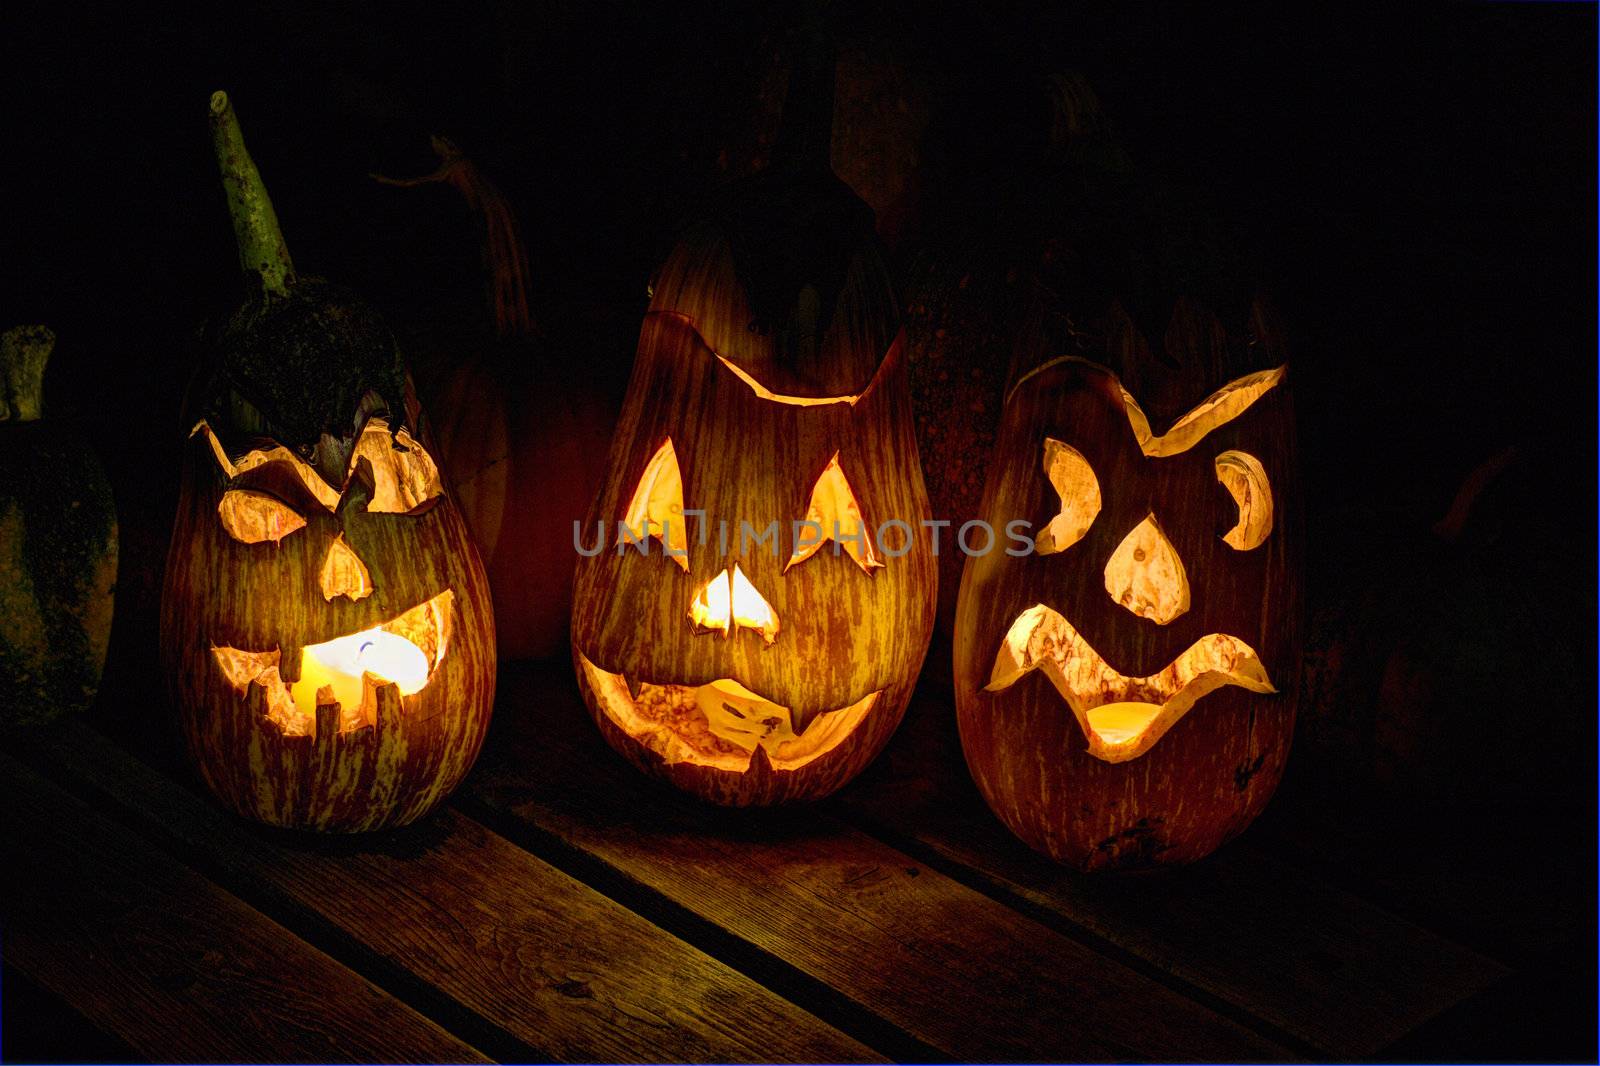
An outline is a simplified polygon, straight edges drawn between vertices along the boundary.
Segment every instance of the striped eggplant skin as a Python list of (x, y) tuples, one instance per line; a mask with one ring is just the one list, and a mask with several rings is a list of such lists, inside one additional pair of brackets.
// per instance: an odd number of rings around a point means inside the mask
[[(1226, 338), (1214, 315), (1180, 303), (1166, 338), (1168, 359), (1156, 359), (1127, 321), (1102, 348), (1047, 360), (1008, 389), (980, 515), (998, 528), (1017, 518), (1043, 528), (1062, 505), (1040, 462), (1048, 438), (1081, 452), (1094, 473), (1104, 502), (1083, 537), (1060, 552), (1013, 558), (1000, 553), (966, 559), (958, 600), (953, 664), (958, 722), (965, 758), (978, 788), (1000, 821), (1034, 849), (1082, 871), (1147, 869), (1198, 861), (1244, 830), (1267, 805), (1285, 769), (1293, 732), (1302, 648), (1302, 548), (1290, 368), (1280, 384), (1180, 454), (1144, 455), (1128, 418), (1123, 390), (1143, 407), (1158, 434), (1215, 391), (1246, 374), (1284, 365), (1283, 350), (1258, 309), (1248, 337)], [(1094, 757), (1074, 713), (1043, 670), (1034, 670), (998, 692), (988, 690), (999, 647), (1020, 614), (1039, 604), (1061, 614), (1124, 678), (1149, 678), (1210, 633), (1237, 636), (1257, 652), (1276, 692), (1257, 693), (1229, 684), (1205, 695), (1142, 755), (1120, 763)], [(1137, 615), (1108, 595), (1104, 568), (1124, 537), (1151, 513), (1185, 565), (1192, 600), (1187, 611), (1165, 625)], [(1223, 540), (1241, 512), (1213, 469), (1216, 458), (1231, 449), (1258, 457), (1270, 479), (1274, 516), (1271, 534), (1252, 550), (1237, 550)]]
[[(359, 467), (331, 514), (273, 464), (230, 479), (200, 432), (185, 446), (179, 507), (166, 567), (161, 636), (163, 666), (189, 757), (203, 781), (224, 805), (245, 817), (274, 826), (333, 832), (357, 832), (405, 825), (430, 812), (460, 783), (481, 749), (492, 711), (496, 663), (491, 600), (479, 556), (448, 488), (419, 514), (369, 513), (372, 486)], [(287, 684), (297, 677), (302, 648), (381, 625), (448, 591), (450, 636), (424, 687), (410, 695), (380, 688), (374, 723), (291, 736), (266, 716), (265, 688), (252, 683), (242, 695), (222, 669), (214, 647), (280, 652), (280, 672)], [(242, 543), (227, 532), (217, 510), (225, 492), (242, 486), (272, 493), (301, 516), (306, 524), (275, 543)], [(319, 574), (329, 551), (340, 535), (369, 571), (373, 593), (358, 600), (324, 597)]]
[[(730, 807), (816, 800), (847, 783), (883, 749), (903, 715), (931, 637), (937, 579), (928, 503), (917, 454), (904, 355), (886, 275), (870, 243), (852, 258), (831, 315), (810, 344), (784, 348), (794, 337), (745, 329), (752, 317), (726, 241), (707, 230), (681, 244), (657, 276), (604, 480), (582, 533), (592, 548), (598, 523), (605, 523), (606, 549), (577, 561), (571, 642), (581, 691), (607, 742), (639, 768), (707, 801)], [(730, 679), (808, 722), (877, 693), (876, 702), (846, 738), (802, 765), (778, 769), (757, 747), (747, 769), (720, 768), (694, 760), (668, 760), (617, 724), (584, 676), (583, 660), (637, 684), (696, 686)], [(647, 555), (630, 546), (615, 551), (616, 530), (651, 459), (669, 438), (680, 466), (684, 508), (704, 513), (687, 537), (686, 568), (665, 556), (655, 538)], [(883, 565), (866, 570), (830, 542), (799, 564), (788, 566), (815, 485), (836, 454)], [(781, 629), (769, 645), (754, 631), (698, 632), (687, 615), (696, 593), (735, 563), (776, 613)], [(776, 541), (740, 543), (741, 522), (758, 534), (776, 521)], [(778, 396), (847, 401), (802, 404), (764, 397), (755, 385)]]

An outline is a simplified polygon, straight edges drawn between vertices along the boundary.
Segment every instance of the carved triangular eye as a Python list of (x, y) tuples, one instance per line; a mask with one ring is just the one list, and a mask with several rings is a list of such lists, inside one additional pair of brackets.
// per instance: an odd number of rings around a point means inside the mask
[(1235, 526), (1223, 535), (1223, 541), (1236, 550), (1246, 551), (1258, 547), (1271, 533), (1273, 526), (1273, 500), (1268, 477), (1260, 461), (1248, 453), (1232, 450), (1219, 454), (1215, 461), (1216, 476), (1233, 498), (1238, 508), (1239, 518)]
[(885, 565), (875, 554), (867, 525), (863, 519), (860, 506), (843, 472), (836, 451), (813, 487), (810, 502), (801, 533), (797, 533), (794, 552), (785, 566), (785, 571), (809, 558), (829, 539), (835, 540), (865, 572)]
[(681, 473), (671, 438), (666, 438), (646, 466), (625, 513), (623, 523), (640, 543), (652, 535), (662, 542), (667, 556), (688, 573), (687, 540)]
[(231, 489), (224, 493), (218, 507), (219, 516), (226, 531), (236, 540), (250, 544), (270, 541), (275, 545), (285, 537), (305, 526), (305, 520), (298, 512), (277, 498), (266, 493), (242, 489)]
[(1102, 500), (1098, 482), (1091, 466), (1081, 453), (1060, 441), (1046, 437), (1043, 453), (1043, 470), (1060, 498), (1060, 509), (1037, 540), (1037, 553), (1043, 555), (1061, 552), (1077, 542), (1087, 533), (1101, 509)]

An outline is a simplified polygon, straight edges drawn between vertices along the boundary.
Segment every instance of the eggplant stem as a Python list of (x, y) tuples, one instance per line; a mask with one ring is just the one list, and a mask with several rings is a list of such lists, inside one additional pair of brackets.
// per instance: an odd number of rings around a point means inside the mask
[(249, 277), (258, 278), (264, 293), (283, 296), (295, 279), (295, 271), (270, 198), (255, 164), (246, 148), (237, 116), (226, 93), (218, 90), (212, 95), (210, 103), (211, 124), (216, 153), (235, 233), (241, 269)]

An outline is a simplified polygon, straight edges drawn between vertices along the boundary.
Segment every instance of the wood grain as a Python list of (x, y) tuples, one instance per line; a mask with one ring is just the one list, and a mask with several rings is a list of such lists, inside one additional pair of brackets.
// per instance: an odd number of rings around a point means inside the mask
[(1242, 842), (1192, 867), (1144, 877), (1087, 877), (1053, 864), (1011, 837), (989, 812), (963, 774), (952, 706), (924, 691), (915, 698), (905, 724), (885, 758), (832, 806), (846, 818), (892, 839), (907, 841), (975, 874), (982, 886), (1024, 899), (1334, 1057), (1372, 1055), (1437, 1015), (1509, 974), (1493, 961)]
[(1286, 1049), (982, 895), (812, 808), (789, 811), (725, 811), (694, 803), (645, 780), (604, 749), (560, 670), (513, 668), (502, 671), (502, 726), (470, 790), (485, 805), (580, 848), (647, 892), (657, 894), (815, 977), (914, 1037), (954, 1057), (972, 1060), (1283, 1059)]
[(527, 1044), (558, 1061), (881, 1061), (873, 1052), (820, 1020), (454, 811), (445, 810), (415, 830), (366, 841), (331, 841), (264, 833), (243, 825), (131, 757), (86, 727), (76, 726), (52, 752), (66, 768), (222, 868), (226, 876), (251, 880), (324, 920)]
[(5, 922), (5, 960), (153, 1061), (480, 1062), (485, 1058), (429, 1020), (193, 872), (168, 858), (9, 757), (0, 754), (6, 800), (0, 807), (0, 910)]

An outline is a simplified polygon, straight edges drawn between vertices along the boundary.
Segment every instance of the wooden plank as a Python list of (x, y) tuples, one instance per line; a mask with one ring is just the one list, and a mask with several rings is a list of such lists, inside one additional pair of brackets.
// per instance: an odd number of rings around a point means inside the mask
[(928, 694), (918, 694), (889, 753), (833, 805), (846, 818), (968, 869), (983, 883), (1013, 894), (1270, 1023), (1330, 1056), (1370, 1056), (1456, 1003), (1508, 976), (1505, 967), (1467, 948), (1441, 937), (1240, 841), (1190, 868), (1137, 878), (1087, 877), (1060, 868), (1016, 840), (986, 809), (961, 761), (953, 708)]
[(13, 966), (153, 1061), (486, 1062), (473, 1048), (186, 867), (170, 859), (11, 758), (0, 754), (5, 800), (0, 806), (0, 913), (4, 917), (4, 958)]
[(82, 725), (70, 727), (51, 753), (65, 768), (222, 869), (226, 878), (250, 879), (320, 918), (530, 1046), (558, 1061), (881, 1061), (881, 1057), (850, 1037), (457, 812), (448, 809), (409, 830), (372, 838), (288, 837), (249, 828)]
[(701, 805), (642, 777), (602, 745), (564, 670), (510, 667), (502, 670), (498, 731), (469, 788), (483, 805), (582, 850), (648, 894), (656, 894), (809, 974), (933, 1048), (965, 1060), (1284, 1059), (1287, 1050), (1156, 982), (932, 870), (813, 808), (729, 812)]

